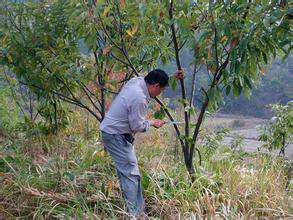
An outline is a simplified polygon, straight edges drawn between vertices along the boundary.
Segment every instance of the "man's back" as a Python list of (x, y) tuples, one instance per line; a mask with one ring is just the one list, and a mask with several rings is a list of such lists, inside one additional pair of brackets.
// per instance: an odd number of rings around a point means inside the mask
[(149, 122), (145, 119), (148, 105), (148, 102), (150, 98), (146, 83), (143, 77), (135, 77), (128, 82), (124, 85), (121, 91), (117, 96), (111, 105), (110, 108), (100, 126), (101, 130), (107, 133), (112, 134), (118, 134), (131, 133), (139, 131), (145, 131), (149, 126)]

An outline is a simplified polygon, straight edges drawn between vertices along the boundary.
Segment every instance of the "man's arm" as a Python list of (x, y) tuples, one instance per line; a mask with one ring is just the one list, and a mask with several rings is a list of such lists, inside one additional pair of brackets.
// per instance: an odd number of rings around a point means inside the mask
[(147, 105), (146, 101), (135, 101), (129, 106), (128, 113), (128, 118), (130, 126), (130, 129), (134, 132), (144, 132), (148, 130), (149, 130), (150, 126), (151, 126), (150, 121), (149, 122), (146, 118), (148, 105)]
[(157, 119), (151, 120), (147, 120), (146, 118), (148, 106), (146, 102), (141, 101), (137, 101), (133, 103), (132, 104), (129, 108), (128, 119), (129, 119), (130, 129), (134, 132), (144, 132), (150, 129), (150, 126), (154, 126), (152, 127), (158, 128), (164, 125), (165, 123), (165, 121)]

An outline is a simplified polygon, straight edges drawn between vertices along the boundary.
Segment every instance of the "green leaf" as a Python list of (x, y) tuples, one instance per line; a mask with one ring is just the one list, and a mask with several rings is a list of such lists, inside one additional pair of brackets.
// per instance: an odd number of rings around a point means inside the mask
[(170, 76), (172, 77), (169, 77), (169, 84), (171, 87), (173, 91), (175, 91), (177, 87), (177, 80), (174, 76)]
[(64, 177), (68, 178), (71, 182), (72, 181), (75, 179), (75, 175), (71, 172), (67, 171), (63, 173)]
[(178, 101), (183, 105), (185, 104), (186, 105), (190, 104), (189, 103), (187, 99), (183, 99), (181, 97)]
[(160, 110), (156, 111), (153, 116), (155, 119), (161, 119), (161, 120), (165, 118), (166, 114), (165, 116), (165, 112), (163, 108), (161, 106)]
[(248, 99), (250, 99), (251, 95), (251, 90), (249, 88), (245, 87), (243, 87), (243, 92), (244, 96)]
[(200, 42), (204, 40), (206, 36), (211, 32), (209, 31), (204, 31), (200, 34), (198, 42), (199, 41)]
[(184, 108), (186, 109), (184, 110), (190, 114), (195, 114), (196, 112), (195, 111), (195, 107), (193, 106), (189, 107), (191, 106), (187, 106)]
[(238, 84), (234, 81), (233, 86), (233, 92), (234, 96), (238, 97), (240, 93), (239, 92), (239, 88)]
[(250, 88), (248, 89), (252, 89), (252, 85), (250, 81), (246, 75), (244, 77), (244, 81), (245, 85), (246, 85)]
[(208, 92), (208, 96), (210, 101), (213, 101), (215, 97), (215, 88), (211, 88)]
[(262, 56), (265, 63), (266, 65), (268, 62), (268, 61), (266, 53), (262, 52)]

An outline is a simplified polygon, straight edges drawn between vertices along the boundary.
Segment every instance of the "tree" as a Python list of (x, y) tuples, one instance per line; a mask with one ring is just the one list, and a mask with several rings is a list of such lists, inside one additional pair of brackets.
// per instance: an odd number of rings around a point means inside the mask
[(285, 149), (292, 140), (293, 128), (293, 103), (292, 101), (287, 103), (287, 105), (274, 104), (270, 105), (271, 108), (274, 113), (274, 116), (268, 123), (261, 127), (261, 133), (258, 140), (266, 142), (266, 143), (262, 146), (268, 148), (271, 152), (271, 150), (280, 149), (279, 155), (283, 154), (284, 157), (285, 153)]
[[(184, 114), (185, 123), (184, 130), (184, 135), (179, 134), (181, 142), (182, 149), (184, 153), (185, 163), (190, 174), (194, 173), (193, 162), (193, 156), (201, 125), (207, 108), (216, 109), (222, 98), (223, 91), (228, 95), (232, 89), (235, 96), (237, 96), (242, 92), (248, 96), (253, 84), (258, 78), (262, 76), (264, 65), (280, 51), (284, 52), (285, 56), (289, 55), (290, 49), (288, 22), (289, 15), (288, 6), (280, 5), (275, 2), (261, 1), (257, 4), (250, 1), (221, 2), (205, 1), (201, 3), (193, 2), (175, 2), (172, 1), (164, 6), (168, 12), (166, 31), (170, 28), (170, 34), (172, 37), (174, 56), (176, 60), (177, 68), (181, 69), (180, 51), (184, 45), (195, 53), (191, 63), (194, 69), (193, 73), (191, 94), (187, 97), (185, 89), (185, 84), (184, 80), (180, 80), (181, 94), (181, 102), (185, 111)], [(191, 121), (191, 116), (194, 112), (193, 102), (195, 86), (201, 87), (202, 94), (201, 99), (202, 104), (196, 118), (195, 122)], [(207, 86), (196, 85), (195, 76), (201, 66), (207, 69), (209, 81)], [(174, 88), (177, 86), (174, 80)]]
[[(51, 104), (60, 99), (76, 105), (89, 111), (100, 122), (105, 114), (105, 101), (111, 92), (118, 92), (122, 84), (133, 76), (138, 76), (155, 66), (158, 60), (164, 63), (169, 63), (175, 60), (177, 69), (182, 69), (181, 60), (181, 52), (183, 48), (190, 50), (193, 56), (189, 63), (193, 68), (191, 81), (192, 87), (190, 94), (186, 93), (186, 79), (179, 80), (181, 95), (180, 102), (184, 110), (184, 124), (182, 128), (174, 122), (173, 126), (179, 139), (188, 173), (194, 174), (194, 150), (198, 152), (200, 162), (201, 157), (196, 145), (202, 123), (207, 109), (216, 109), (221, 102), (223, 90), (228, 94), (232, 91), (236, 97), (242, 92), (248, 95), (253, 84), (262, 75), (264, 65), (281, 51), (286, 55), (291, 51), (289, 24), (290, 13), (288, 5), (280, 4), (276, 1), (218, 1), (159, 1), (155, 0), (147, 1), (106, 0), (102, 1), (77, 1), (58, 0), (39, 3), (30, 2), (13, 4), (5, 13), (8, 18), (6, 28), (2, 33), (1, 64), (10, 67), (20, 81), (25, 84), (41, 98), (49, 99)], [(200, 68), (207, 68), (208, 85), (198, 85), (195, 76)], [(193, 102), (196, 86), (201, 89), (201, 108), (196, 112)], [(172, 112), (160, 99), (156, 98), (161, 107), (160, 113), (164, 113), (173, 122)], [(81, 54), (78, 42), (84, 42), (88, 49), (88, 54)], [(172, 88), (177, 90), (177, 81), (171, 76), (170, 83)], [(123, 73), (122, 81), (112, 80), (108, 76), (116, 78)], [(96, 89), (90, 88), (93, 84)]]

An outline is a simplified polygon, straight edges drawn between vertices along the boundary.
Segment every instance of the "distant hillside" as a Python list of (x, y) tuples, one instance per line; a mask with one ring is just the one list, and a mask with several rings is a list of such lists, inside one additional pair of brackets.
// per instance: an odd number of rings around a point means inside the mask
[[(247, 99), (243, 94), (238, 97), (233, 97), (233, 95), (224, 98), (224, 104), (220, 108), (220, 112), (225, 113), (230, 113), (234, 114), (252, 116), (256, 117), (265, 118), (271, 117), (271, 112), (266, 106), (272, 103), (282, 103), (284, 104), (293, 99), (293, 56), (289, 56), (283, 63), (281, 59), (277, 59), (272, 62), (272, 64), (267, 67), (265, 74), (261, 81), (255, 87), (252, 91), (251, 99)], [(202, 85), (207, 82), (207, 76), (206, 72), (203, 67), (197, 75), (197, 79), (196, 81), (197, 85)], [(190, 64), (192, 60), (191, 55), (187, 52), (185, 52), (184, 60), (182, 60), (184, 69), (185, 68), (190, 74), (192, 71)], [(171, 98), (180, 95), (179, 90), (175, 92), (168, 88), (163, 96)], [(172, 65), (164, 66), (163, 65), (160, 67), (171, 73), (177, 68), (173, 63)], [(195, 100), (195, 105), (200, 105), (198, 98), (200, 94), (197, 89)], [(190, 85), (186, 84), (188, 95), (190, 92)], [(192, 77), (187, 75), (187, 79)], [(191, 82), (188, 79), (187, 82)], [(199, 86), (195, 87), (199, 89)]]
[(225, 104), (222, 108), (220, 112), (254, 116), (257, 117), (266, 118), (271, 116), (271, 112), (266, 106), (272, 103), (280, 103), (284, 104), (293, 99), (293, 58), (291, 55), (284, 63), (280, 60), (276, 60), (268, 67), (265, 75), (258, 86), (252, 90), (252, 94), (249, 100), (242, 95), (237, 98), (230, 96), (225, 98)]

